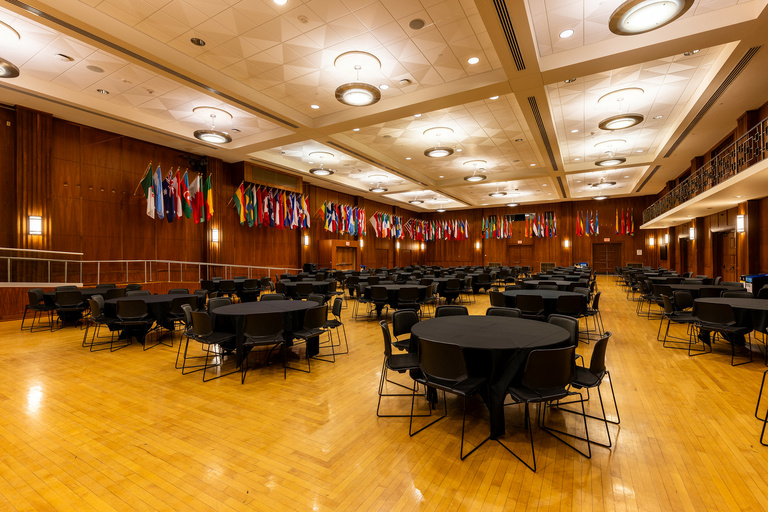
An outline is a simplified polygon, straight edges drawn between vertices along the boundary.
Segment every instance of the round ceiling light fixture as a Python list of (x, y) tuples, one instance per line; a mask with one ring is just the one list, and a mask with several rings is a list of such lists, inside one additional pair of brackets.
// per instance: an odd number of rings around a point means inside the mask
[(193, 135), (199, 140), (206, 142), (217, 144), (223, 144), (232, 142), (231, 136), (226, 132), (215, 129), (215, 122), (218, 117), (231, 120), (232, 116), (229, 112), (213, 107), (202, 106), (194, 108), (192, 112), (200, 116), (207, 116), (211, 122), (211, 128), (208, 130), (196, 130)]
[(321, 168), (312, 168), (308, 171), (312, 174), (318, 176), (328, 176), (334, 174), (335, 170), (319, 167)]
[(429, 137), (434, 137), (436, 140), (436, 145), (425, 150), (424, 155), (433, 158), (440, 158), (449, 156), (454, 153), (454, 149), (450, 147), (442, 145), (440, 142), (441, 137), (452, 135), (455, 131), (451, 128), (447, 127), (434, 127), (424, 130), (423, 135)]
[(612, 33), (625, 36), (646, 33), (662, 27), (677, 19), (688, 11), (694, 5), (694, 0), (627, 0), (618, 7), (611, 15), (609, 21), (609, 28)]
[(20, 72), (19, 68), (10, 62), (0, 57), (0, 78), (15, 78), (19, 76)]
[(423, 200), (415, 198), (415, 199), (409, 201), (409, 204), (415, 204), (413, 205), (422, 204), (425, 202)]
[(601, 178), (599, 182), (593, 183), (589, 185), (591, 188), (595, 188), (599, 189), (608, 188), (616, 185), (616, 181), (607, 181), (604, 177), (602, 178)]
[(451, 155), (455, 152), (452, 148), (444, 146), (437, 146), (435, 147), (429, 148), (424, 151), (425, 156), (433, 158), (439, 158), (446, 157)]
[(489, 197), (493, 197), (495, 198), (499, 197), (503, 197), (507, 195), (508, 194), (504, 191), (497, 191), (499, 190), (496, 191), (489, 194), (488, 193)]
[(513, 202), (511, 203), (507, 203), (506, 206), (509, 207), (515, 207), (519, 206), (519, 203)]
[(435, 211), (439, 213), (443, 213), (446, 212), (446, 209), (441, 207), (439, 209), (438, 207)]
[(592, 199), (599, 200), (604, 200), (609, 198), (609, 196), (605, 195), (600, 195), (596, 196)]
[(378, 71), (381, 67), (381, 62), (377, 57), (367, 52), (359, 51), (351, 51), (340, 54), (334, 61), (334, 65), (337, 69), (346, 70), (350, 70), (355, 72), (355, 81), (341, 85), (335, 90), (335, 96), (338, 101), (346, 105), (360, 107), (374, 104), (381, 99), (381, 94), (379, 88), (369, 83), (361, 81), (360, 76), (361, 72)]
[(614, 166), (622, 164), (626, 162), (626, 158), (620, 157), (615, 157), (612, 152), (606, 152), (606, 158), (596, 161), (595, 165), (603, 167), (607, 167)]
[(486, 179), (486, 176), (482, 175), (472, 174), (474, 175), (466, 176), (463, 178), (465, 181), (472, 182), (477, 182), (482, 181)]
[(369, 192), (378, 193), (388, 192), (387, 191), (388, 189), (381, 186), (381, 183), (378, 183), (376, 186), (369, 189)]
[(636, 113), (629, 113), (625, 114), (620, 114), (606, 118), (599, 122), (598, 127), (603, 130), (612, 131), (624, 129), (637, 125), (644, 121), (644, 116)]

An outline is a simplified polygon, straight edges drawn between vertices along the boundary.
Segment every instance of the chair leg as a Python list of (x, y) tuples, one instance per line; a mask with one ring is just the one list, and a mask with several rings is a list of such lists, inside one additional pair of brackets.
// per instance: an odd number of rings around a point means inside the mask
[(502, 447), (516, 458), (528, 468), (534, 472), (536, 472), (536, 464), (535, 451), (533, 439), (533, 434), (530, 421), (529, 405), (526, 401), (524, 412), (525, 429), (527, 430), (530, 442), (532, 457), (532, 465), (525, 461), (507, 446), (498, 438), (496, 440)]
[[(393, 414), (381, 414), (380, 409), (382, 397), (398, 397), (413, 396), (413, 391), (411, 388), (395, 382), (391, 381), (387, 378), (388, 370), (385, 359), (382, 367), (379, 385), (378, 392), (377, 417), (411, 417), (412, 413), (410, 414), (397, 415)], [(385, 382), (392, 382), (392, 383), (407, 389), (411, 389), (411, 393), (384, 393), (384, 388)], [(424, 417), (431, 416), (431, 406), (430, 409), (429, 414), (412, 415), (415, 417)], [(418, 390), (418, 382), (414, 381), (414, 385)], [(426, 388), (424, 394), (419, 394), (416, 396), (426, 396)]]
[(230, 375), (231, 375), (240, 371), (240, 368), (236, 367), (233, 371), (226, 373), (217, 375), (217, 376), (206, 379), (206, 373), (208, 369), (213, 368), (219, 367), (223, 366), (223, 354), (220, 352), (214, 356), (221, 359), (219, 364), (209, 364), (210, 356), (212, 353), (213, 347), (212, 343), (207, 346), (206, 359), (203, 369), (203, 382), (207, 382), (213, 380)]
[(734, 364), (735, 352), (735, 348), (736, 344), (732, 341), (730, 342), (732, 355), (731, 360), (731, 366), (738, 366), (749, 363), (753, 361), (753, 356), (751, 346), (751, 334), (748, 333), (748, 342), (745, 346), (749, 353), (749, 360)]
[(465, 428), (466, 412), (467, 396), (464, 396), (462, 424), (461, 444), (460, 451), (460, 458), (462, 461), (474, 452), (484, 444), (490, 439), (490, 435), (472, 449), (468, 453), (464, 454), (464, 446)]
[(444, 411), (443, 415), (417, 430), (413, 432), (413, 418), (419, 416), (413, 414), (416, 394), (418, 383), (417, 381), (414, 381), (414, 385), (412, 395), (411, 411), (409, 425), (409, 436), (413, 437), (415, 435), (436, 423), (447, 416), (447, 403), (446, 394), (443, 390)]
[(755, 411), (755, 417), (760, 420), (764, 419), (760, 417), (758, 411), (762, 397), (763, 391), (765, 386), (766, 378), (768, 378), (768, 371), (767, 369), (764, 373), (762, 380)]
[[(562, 431), (545, 426), (547, 405), (543, 404), (539, 411), (538, 418), (538, 426), (543, 430), (587, 458), (591, 458), (591, 445), (594, 441), (590, 441), (587, 421), (587, 417), (584, 405), (584, 400), (581, 400), (582, 413), (581, 414), (583, 418), (585, 431), (585, 436), (584, 438)], [(562, 434), (573, 438), (586, 441), (587, 445), (587, 451), (586, 453), (579, 449), (573, 444), (567, 442), (562, 438), (555, 434), (557, 433)]]

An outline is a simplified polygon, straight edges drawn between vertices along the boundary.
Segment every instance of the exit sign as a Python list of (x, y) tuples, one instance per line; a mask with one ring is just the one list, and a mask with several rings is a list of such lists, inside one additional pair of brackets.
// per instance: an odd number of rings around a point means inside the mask
[(609, 238), (604, 238), (604, 242), (610, 242), (611, 239)]

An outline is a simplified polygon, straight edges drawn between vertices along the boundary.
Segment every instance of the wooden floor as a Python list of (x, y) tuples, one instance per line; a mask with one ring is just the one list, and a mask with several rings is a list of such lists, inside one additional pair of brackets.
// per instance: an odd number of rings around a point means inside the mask
[[(136, 344), (120, 351), (92, 353), (80, 346), (83, 331), (68, 327), (54, 334), (19, 332), (19, 321), (0, 323), (2, 383), (0, 397), (0, 510), (358, 510), (641, 510), (764, 510), (768, 505), (768, 447), (759, 446), (760, 422), (752, 416), (764, 367), (761, 357), (746, 366), (731, 367), (729, 347), (716, 344), (714, 354), (691, 358), (684, 351), (665, 349), (655, 339), (658, 322), (639, 318), (611, 277), (599, 278), (605, 326), (613, 332), (607, 355), (621, 414), (621, 427), (611, 427), (614, 448), (593, 447), (591, 461), (534, 428), (539, 470), (534, 474), (492, 441), (462, 462), (459, 458), (460, 402), (449, 398), (449, 417), (410, 439), (407, 418), (376, 418), (376, 399), (382, 356), (381, 334), (377, 323), (350, 320), (351, 308), (343, 313), (352, 350), (335, 364), (315, 362), (309, 375), (291, 371), (285, 381), (279, 365), (254, 368), (243, 386), (236, 375), (203, 384), (199, 373), (183, 376), (174, 367), (176, 348), (160, 346), (145, 352)], [(519, 409), (508, 407), (506, 442), (525, 455), (528, 447)], [(482, 405), (470, 407), (469, 443), (487, 434), (487, 412)], [(483, 294), (470, 311), (482, 315), (489, 301)], [(604, 440), (601, 423), (590, 423), (590, 434)], [(393, 411), (410, 401), (392, 397), (387, 405)], [(579, 347), (588, 360), (591, 346)]]

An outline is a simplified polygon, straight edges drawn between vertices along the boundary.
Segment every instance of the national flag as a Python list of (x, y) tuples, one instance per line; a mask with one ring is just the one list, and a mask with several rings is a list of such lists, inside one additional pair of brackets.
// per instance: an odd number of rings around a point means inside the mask
[(596, 210), (594, 215), (595, 229), (595, 235), (599, 235), (599, 222), (598, 211)]
[(173, 196), (172, 174), (169, 174), (163, 182), (162, 184), (165, 218), (170, 224), (175, 218), (175, 200)]
[(175, 210), (177, 218), (181, 218), (183, 216), (183, 212), (181, 184), (181, 178), (178, 167), (174, 177), (173, 183), (174, 187)]
[(153, 187), (153, 175), (150, 162), (148, 166), (145, 177), (141, 180), (140, 185), (147, 201), (147, 207), (146, 212), (148, 216), (154, 219), (155, 215), (155, 206), (156, 202)]
[(235, 193), (233, 195), (233, 199), (234, 205), (238, 213), (239, 219), (240, 224), (242, 225), (246, 222), (245, 201), (245, 192), (243, 182), (235, 189)]
[(615, 234), (619, 235), (618, 234), (620, 233), (619, 228), (619, 214), (618, 209), (615, 209)]
[(254, 188), (256, 188), (252, 185), (245, 190), (244, 198), (245, 200), (245, 218), (247, 223), (249, 227), (253, 227), (255, 223), (255, 201)]
[(631, 227), (630, 231), (631, 236), (634, 236), (635, 233), (633, 232), (635, 231), (634, 224), (634, 217), (633, 210), (632, 208), (632, 212), (630, 215)]
[(205, 215), (206, 220), (210, 220), (214, 214), (213, 199), (213, 194), (211, 180), (211, 175), (209, 174), (204, 185), (204, 199), (206, 208)]
[(156, 202), (156, 206), (155, 207), (158, 219), (164, 219), (164, 204), (162, 180), (161, 171), (160, 165), (158, 165), (153, 176), (153, 184)]
[(200, 191), (200, 177), (198, 174), (193, 180), (189, 188), (190, 202), (191, 207), (192, 211), (192, 218), (196, 224), (200, 223), (201, 217), (200, 211), (200, 207), (202, 195)]
[(185, 171), (184, 175), (181, 181), (181, 185), (182, 207), (184, 216), (189, 220), (192, 216), (192, 211), (190, 189), (189, 191), (188, 173)]

